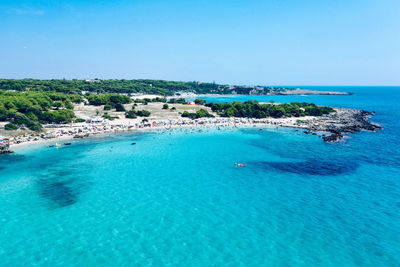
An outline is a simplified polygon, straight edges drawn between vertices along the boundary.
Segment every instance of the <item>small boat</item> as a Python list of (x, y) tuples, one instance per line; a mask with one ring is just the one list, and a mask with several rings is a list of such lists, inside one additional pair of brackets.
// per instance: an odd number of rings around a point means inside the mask
[(131, 145), (135, 145), (137, 143), (133, 142), (132, 141)]
[(71, 145), (71, 143), (64, 143), (64, 145)]

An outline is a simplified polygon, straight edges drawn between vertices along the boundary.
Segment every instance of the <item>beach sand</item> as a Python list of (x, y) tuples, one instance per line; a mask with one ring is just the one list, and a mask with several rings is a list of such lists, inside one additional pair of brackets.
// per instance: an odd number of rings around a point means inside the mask
[[(104, 111), (104, 106), (76, 105), (74, 111), (77, 118), (96, 118), (97, 122), (95, 123), (86, 122), (82, 123), (74, 123), (62, 125), (44, 125), (42, 132), (34, 132), (26, 130), (8, 131), (0, 130), (0, 139), (4, 139), (9, 142), (12, 148), (41, 143), (61, 143), (73, 138), (83, 138), (91, 135), (116, 133), (126, 131), (143, 131), (161, 129), (183, 128), (190, 127), (249, 127), (253, 126), (262, 127), (288, 127), (305, 129), (319, 135), (323, 132), (329, 132), (337, 135), (331, 140), (336, 141), (343, 137), (343, 133), (348, 133), (363, 130), (374, 130), (375, 125), (369, 123), (366, 119), (367, 113), (359, 110), (336, 108), (336, 112), (326, 116), (316, 117), (311, 116), (283, 118), (276, 119), (272, 118), (259, 119), (245, 118), (232, 118), (220, 117), (209, 108), (201, 105), (169, 104), (169, 109), (163, 109), (163, 103), (149, 103), (146, 105), (138, 103), (134, 110), (146, 110), (151, 112), (150, 117), (139, 117), (135, 119), (130, 119), (125, 117), (125, 112), (108, 111)], [(215, 118), (202, 118), (194, 120), (187, 118), (182, 118), (181, 115), (184, 111), (195, 112), (201, 109), (206, 109)], [(116, 119), (110, 120), (101, 118), (105, 113)], [(131, 110), (134, 104), (124, 104), (125, 110)], [(174, 106), (176, 110), (170, 110)], [(321, 137), (325, 137), (324, 133)]]

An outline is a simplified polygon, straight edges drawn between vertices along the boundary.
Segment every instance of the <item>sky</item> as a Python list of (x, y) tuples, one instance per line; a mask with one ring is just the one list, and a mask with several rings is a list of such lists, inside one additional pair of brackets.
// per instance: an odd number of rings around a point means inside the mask
[(113, 1), (97, 0), (0, 0), (0, 78), (32, 78), (47, 79), (51, 78), (82, 79), (96, 78), (105, 79), (156, 79), (212, 82), (228, 84), (273, 85), (400, 85), (400, 0), (219, 0), (207, 1), (153, 0), (131, 1), (117, 0)]

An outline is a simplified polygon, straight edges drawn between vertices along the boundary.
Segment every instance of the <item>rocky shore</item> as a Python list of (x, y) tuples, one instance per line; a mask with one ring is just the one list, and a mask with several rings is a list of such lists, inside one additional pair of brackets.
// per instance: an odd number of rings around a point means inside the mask
[(349, 92), (331, 91), (325, 91), (309, 90), (298, 88), (297, 89), (281, 91), (273, 91), (269, 94), (272, 95), (351, 95), (353, 94)]
[(371, 122), (367, 119), (375, 113), (361, 110), (351, 109), (335, 108), (336, 112), (320, 117), (315, 120), (306, 121), (302, 123), (303, 128), (307, 129), (309, 131), (306, 133), (325, 132), (329, 133), (329, 135), (323, 135), (322, 137), (324, 141), (329, 142), (335, 142), (343, 138), (344, 134), (349, 133), (353, 133), (361, 131), (374, 131), (382, 128), (380, 125)]
[[(262, 87), (258, 88), (256, 87), (251, 90), (246, 94), (242, 94), (235, 91), (234, 90), (228, 94), (222, 94), (224, 95), (214, 93), (214, 94), (208, 93), (210, 94), (204, 94), (188, 93), (184, 92), (169, 98), (190, 98), (213, 97), (238, 95), (245, 95), (243, 96), (250, 95), (342, 95), (344, 96), (353, 94), (350, 92), (332, 91), (328, 91), (308, 90), (299, 88), (293, 89), (282, 89), (284, 88), (266, 90)], [(159, 95), (158, 97), (164, 97)]]
[(10, 145), (7, 143), (0, 143), (0, 154), (6, 154), (13, 153), (12, 149), (11, 151), (10, 149)]

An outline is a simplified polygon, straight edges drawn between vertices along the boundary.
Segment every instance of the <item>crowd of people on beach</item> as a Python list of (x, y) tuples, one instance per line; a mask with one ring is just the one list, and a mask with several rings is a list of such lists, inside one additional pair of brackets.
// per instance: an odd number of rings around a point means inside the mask
[(100, 123), (85, 123), (62, 125), (54, 125), (54, 124), (45, 126), (46, 131), (37, 134), (33, 133), (20, 136), (13, 138), (2, 140), (11, 145), (26, 143), (32, 143), (40, 141), (52, 140), (65, 140), (71, 138), (82, 138), (97, 134), (108, 133), (115, 133), (123, 131), (138, 130), (165, 129), (169, 129), (191, 127), (222, 127), (229, 126), (233, 128), (241, 126), (258, 125), (263, 125), (292, 127), (296, 127), (297, 122), (292, 120), (282, 119), (264, 119), (242, 118), (203, 118), (194, 120), (186, 119), (160, 120), (154, 120), (127, 124), (121, 123), (114, 123), (111, 121), (107, 121)]

